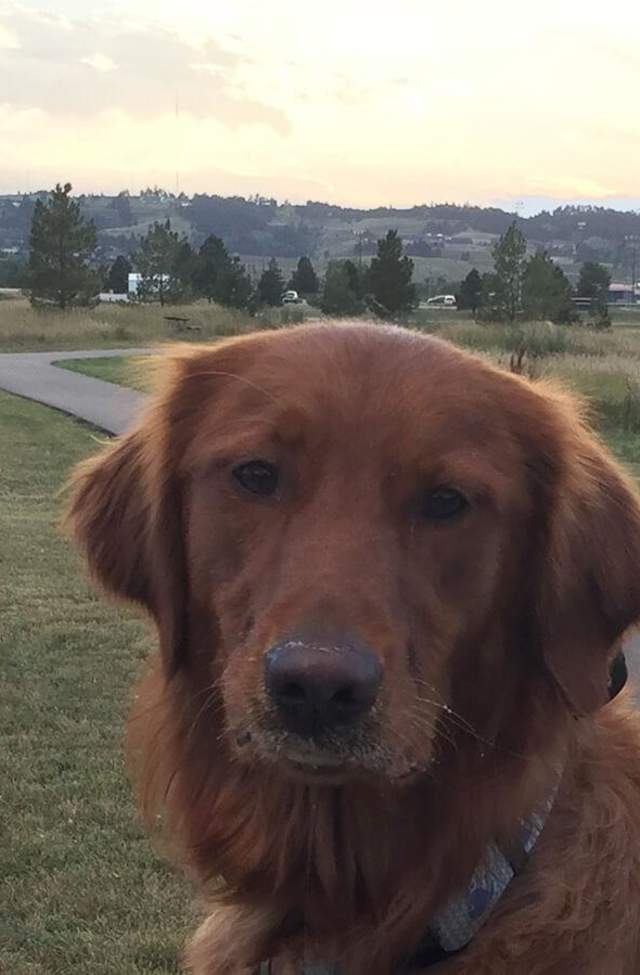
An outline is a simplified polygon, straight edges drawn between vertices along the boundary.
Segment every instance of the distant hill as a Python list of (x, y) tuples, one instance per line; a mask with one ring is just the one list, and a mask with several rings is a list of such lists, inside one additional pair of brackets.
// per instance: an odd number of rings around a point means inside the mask
[[(98, 229), (98, 261), (109, 262), (120, 253), (134, 253), (138, 239), (154, 221), (167, 219), (197, 247), (212, 232), (222, 237), (230, 250), (238, 254), (255, 272), (273, 255), (287, 268), (304, 253), (310, 256), (321, 270), (331, 258), (350, 257), (366, 260), (375, 252), (376, 240), (390, 229), (397, 229), (415, 262), (418, 281), (428, 277), (458, 281), (474, 266), (483, 272), (491, 267), (491, 248), (497, 236), (516, 218), (533, 251), (544, 246), (572, 278), (583, 260), (598, 260), (610, 265), (615, 277), (627, 279), (632, 265), (630, 235), (640, 239), (640, 213), (597, 207), (565, 206), (524, 219), (499, 208), (449, 204), (421, 205), (406, 209), (381, 208), (365, 210), (312, 201), (300, 206), (257, 196), (248, 199), (201, 194), (177, 196), (152, 188), (134, 197), (122, 192), (117, 196), (91, 195), (79, 197), (84, 215), (94, 220)], [(0, 197), (0, 258), (17, 249), (18, 256), (26, 252), (34, 200), (48, 195), (44, 192)]]

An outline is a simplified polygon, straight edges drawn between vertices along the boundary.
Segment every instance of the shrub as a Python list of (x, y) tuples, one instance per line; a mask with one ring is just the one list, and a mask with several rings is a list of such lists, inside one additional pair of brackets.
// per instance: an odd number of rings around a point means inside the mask
[(572, 331), (560, 326), (556, 326), (549, 322), (536, 322), (520, 325), (478, 325), (470, 324), (445, 326), (438, 331), (441, 336), (467, 348), (479, 351), (494, 351), (519, 354), (522, 350), (529, 358), (541, 358), (573, 352), (577, 347), (577, 341)]

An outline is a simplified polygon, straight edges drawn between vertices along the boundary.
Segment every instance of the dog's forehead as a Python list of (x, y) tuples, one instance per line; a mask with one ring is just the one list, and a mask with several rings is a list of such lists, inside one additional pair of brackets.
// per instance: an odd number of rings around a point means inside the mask
[(454, 441), (483, 444), (500, 437), (506, 426), (505, 414), (500, 408), (502, 392), (499, 374), (486, 368), (483, 363), (442, 342), (396, 330), (375, 327), (349, 330), (339, 328), (292, 335), (286, 341), (266, 342), (239, 371), (238, 381), (229, 385), (229, 408), (238, 415), (258, 417), (284, 440), (295, 440), (307, 436), (359, 432), (358, 444), (364, 437), (372, 445), (385, 440), (404, 450), (427, 439), (433, 447), (441, 440), (447, 447)]
[(260, 337), (216, 355), (215, 368), (196, 368), (194, 375), (207, 377), (197, 396), (201, 421), (189, 437), (190, 445), (183, 457), (186, 468), (206, 465), (212, 458), (269, 453), (272, 445), (284, 444), (311, 457), (366, 472), (372, 464), (410, 472), (436, 466), (442, 460), (455, 455), (455, 465), (464, 477), (467, 470), (501, 471), (503, 477), (521, 465), (522, 452), (512, 429), (519, 410), (508, 404), (512, 379), (444, 342), (381, 327), (324, 327)]

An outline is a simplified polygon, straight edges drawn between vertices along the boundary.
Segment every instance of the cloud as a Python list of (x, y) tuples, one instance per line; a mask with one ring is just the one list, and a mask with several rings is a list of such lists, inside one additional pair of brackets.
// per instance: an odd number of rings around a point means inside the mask
[[(132, 25), (124, 19), (76, 20), (63, 19), (13, 2), (0, 9), (0, 72), (5, 80), (0, 101), (16, 108), (38, 108), (57, 117), (89, 118), (107, 110), (119, 109), (134, 117), (152, 117), (179, 111), (201, 118), (215, 119), (234, 129), (244, 126), (263, 125), (283, 134), (290, 128), (285, 112), (244, 91), (239, 74), (247, 60), (208, 37), (198, 44), (186, 40), (168, 28), (152, 24)], [(96, 36), (101, 40), (99, 52), (95, 47)], [(95, 69), (88, 77), (87, 67)]]
[(107, 56), (99, 52), (97, 52), (81, 59), (81, 63), (82, 63), (98, 71), (103, 73), (115, 70), (117, 66), (113, 60)]
[(640, 22), (640, 6), (614, 0), (605, 23), (596, 0), (538, 0), (525, 26), (513, 0), (460, 0), (456, 5), (430, 5), (421, 0), (397, 0), (396, 18), (373, 4), (364, 18), (359, 0), (326, 0), (310, 32), (308, 10), (296, 0), (280, 0), (265, 13), (260, 0), (205, 4), (200, 0), (54, 0), (55, 14), (36, 11), (45, 0), (0, 0), (0, 178), (9, 189), (16, 173), (44, 185), (66, 178), (85, 189), (135, 187), (157, 182), (192, 190), (259, 192), (368, 204), (427, 200), (579, 194), (632, 196), (637, 188), (636, 149), (640, 135), (636, 90), (640, 55), (633, 41)]
[(16, 35), (10, 30), (2, 24), (0, 24), (0, 52), (2, 49), (9, 50), (14, 50), (19, 48), (20, 44)]

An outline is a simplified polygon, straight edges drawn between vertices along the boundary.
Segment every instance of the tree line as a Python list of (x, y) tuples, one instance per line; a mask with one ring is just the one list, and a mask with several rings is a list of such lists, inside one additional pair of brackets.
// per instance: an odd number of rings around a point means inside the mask
[[(129, 275), (134, 267), (139, 276), (134, 299), (168, 304), (202, 298), (228, 307), (253, 311), (264, 305), (279, 306), (287, 288), (331, 315), (358, 315), (368, 311), (387, 318), (410, 312), (418, 304), (417, 289), (413, 280), (414, 262), (404, 252), (398, 232), (391, 230), (377, 242), (375, 254), (368, 264), (347, 259), (330, 261), (321, 282), (308, 256), (301, 256), (288, 282), (273, 257), (255, 284), (239, 257), (231, 254), (222, 238), (211, 233), (196, 251), (186, 236), (173, 229), (169, 219), (153, 223), (140, 241), (132, 262), (121, 254), (108, 269), (97, 269), (90, 263), (96, 246), (96, 228), (92, 221), (83, 218), (78, 201), (71, 196), (71, 184), (57, 185), (47, 200), (36, 200), (32, 218), (27, 286), (33, 303), (53, 303), (64, 309), (75, 304), (87, 304), (95, 299), (101, 288), (119, 294), (129, 293)], [(607, 325), (607, 296), (610, 280), (606, 267), (589, 261), (583, 265), (576, 292), (562, 270), (544, 250), (528, 256), (526, 240), (514, 221), (504, 232), (493, 249), (494, 271), (482, 275), (473, 268), (456, 291), (458, 308), (471, 310), (479, 320), (512, 322), (521, 317), (571, 323), (577, 319), (575, 295), (586, 299), (594, 323)]]
[(91, 303), (102, 288), (126, 296), (129, 292), (129, 275), (134, 267), (139, 277), (135, 290), (135, 300), (156, 301), (162, 305), (202, 298), (228, 307), (252, 311), (264, 305), (281, 305), (285, 290), (289, 289), (332, 314), (357, 314), (370, 308), (388, 316), (410, 310), (416, 304), (416, 290), (412, 280), (414, 263), (402, 253), (402, 241), (394, 230), (378, 243), (377, 254), (367, 267), (348, 261), (330, 262), (323, 283), (318, 277), (309, 257), (301, 256), (295, 270), (287, 282), (275, 258), (271, 259), (255, 285), (238, 256), (230, 254), (221, 237), (210, 234), (198, 250), (193, 249), (187, 237), (173, 230), (169, 219), (153, 223), (139, 242), (139, 248), (132, 261), (120, 254), (105, 274), (92, 266), (91, 260), (96, 244), (96, 228), (92, 221), (83, 218), (78, 201), (71, 197), (71, 184), (55, 187), (48, 200), (36, 202), (31, 227), (27, 288), (33, 303), (54, 303), (64, 310), (72, 305)]
[(513, 323), (517, 318), (549, 320), (558, 324), (572, 324), (578, 320), (578, 310), (574, 298), (584, 299), (592, 324), (606, 328), (610, 323), (608, 312), (608, 292), (611, 281), (609, 271), (603, 265), (589, 261), (582, 265), (578, 282), (575, 290), (560, 266), (543, 249), (528, 257), (526, 240), (514, 221), (493, 247), (494, 271), (481, 275), (473, 268), (461, 284), (456, 296), (458, 308), (472, 311), (480, 320)]
[(192, 248), (187, 238), (172, 230), (170, 220), (153, 224), (141, 242), (133, 265), (123, 256), (116, 259), (106, 279), (106, 288), (117, 293), (126, 292), (129, 272), (135, 267), (140, 277), (136, 292), (137, 301), (158, 300), (161, 304), (183, 302), (199, 297), (232, 308), (254, 310), (259, 307), (281, 305), (285, 290), (295, 291), (301, 299), (318, 306), (324, 312), (337, 315), (358, 315), (368, 310), (379, 310), (382, 314), (391, 315), (409, 311), (416, 305), (416, 289), (413, 283), (413, 261), (402, 254), (402, 243), (396, 231), (391, 231), (378, 242), (376, 255), (367, 266), (348, 260), (330, 262), (322, 282), (308, 256), (301, 256), (287, 281), (276, 259), (272, 257), (255, 284), (238, 257), (230, 254), (222, 238), (211, 233), (197, 251)]

